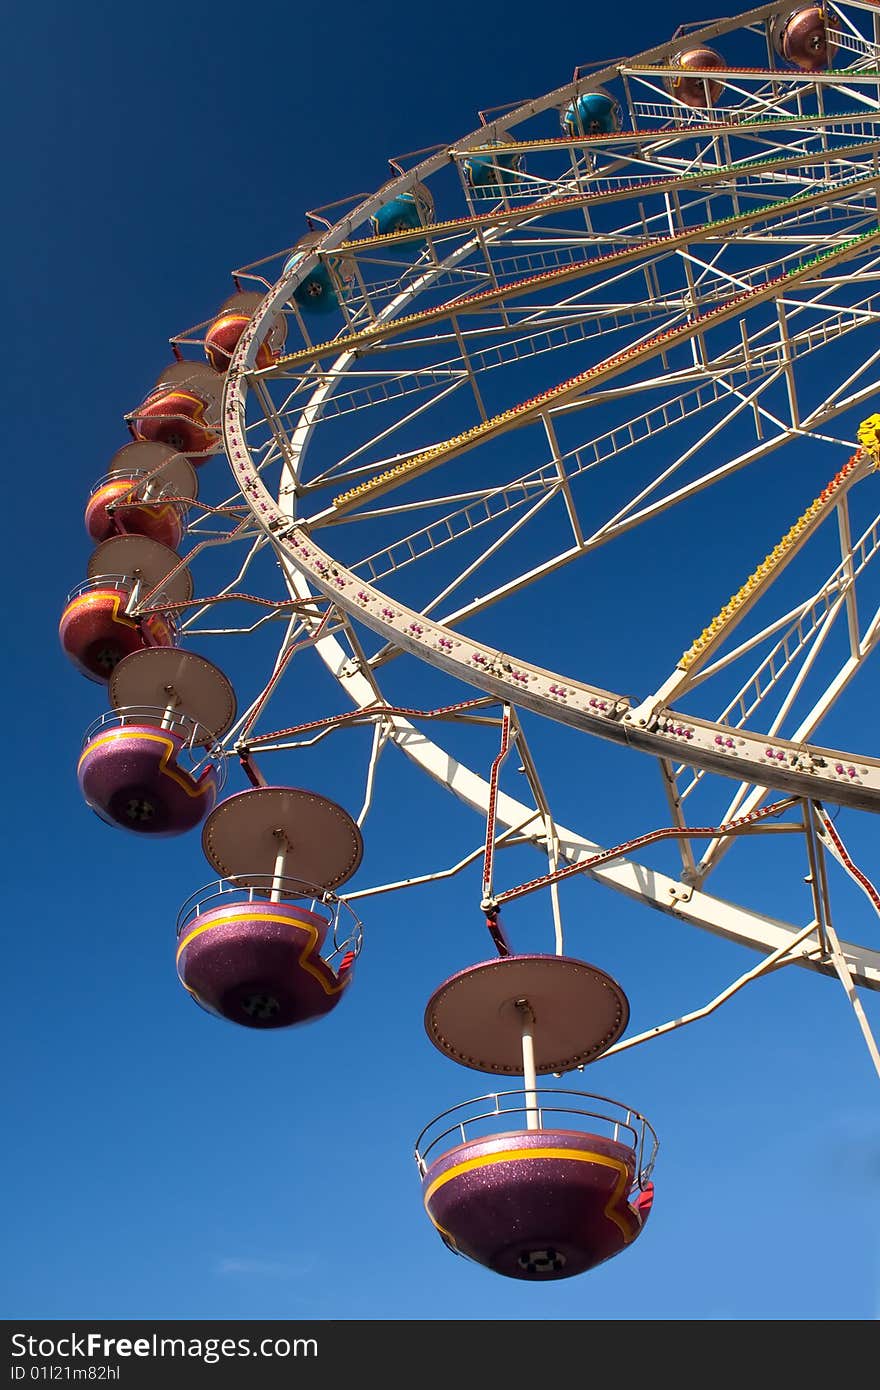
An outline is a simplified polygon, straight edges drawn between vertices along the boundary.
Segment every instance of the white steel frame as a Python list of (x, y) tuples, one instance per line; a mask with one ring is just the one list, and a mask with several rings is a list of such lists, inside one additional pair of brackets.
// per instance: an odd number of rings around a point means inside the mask
[[(275, 281), (265, 278), (273, 258), (237, 273), (269, 291), (232, 359), (223, 402), (223, 439), (237, 485), (256, 525), (247, 558), (228, 591), (236, 592), (260, 546), (272, 544), (292, 603), (255, 620), (287, 619), (277, 672), (294, 642), (308, 642), (375, 730), (360, 821), (370, 809), (379, 754), (389, 741), (489, 823), (492, 843), (532, 843), (546, 854), (551, 871), (593, 859), (601, 847), (556, 822), (514, 709), (524, 709), (657, 757), (674, 825), (685, 831), (684, 805), (707, 772), (738, 781), (723, 823), (756, 809), (770, 786), (801, 800), (801, 832), (814, 886), (811, 921), (786, 923), (707, 894), (703, 883), (732, 841), (719, 834), (697, 861), (685, 835), (679, 880), (651, 870), (625, 854), (585, 871), (598, 881), (682, 921), (764, 952), (766, 958), (714, 1001), (678, 1023), (703, 1016), (751, 979), (792, 962), (842, 979), (880, 1072), (880, 1060), (854, 985), (880, 989), (880, 950), (839, 940), (831, 923), (821, 803), (880, 809), (880, 759), (820, 748), (807, 740), (874, 649), (880, 630), (880, 609), (864, 622), (858, 605), (859, 582), (880, 546), (880, 514), (853, 539), (848, 496), (876, 467), (880, 444), (837, 437), (837, 419), (880, 401), (880, 346), (871, 348), (817, 400), (807, 400), (798, 365), (807, 356), (880, 321), (880, 99), (878, 14), (874, 6), (850, 0), (838, 7), (847, 73), (804, 74), (770, 67), (729, 69), (719, 110), (690, 110), (668, 96), (673, 40), (510, 110), (422, 160), (329, 226), (319, 247)], [(798, 438), (825, 441), (839, 466), (854, 459), (815, 514), (808, 511), (686, 656), (639, 702), (465, 638), (461, 623)], [(381, 667), (406, 652), (482, 690), (510, 713), (535, 806), (503, 794), (385, 702), (378, 681)], [(500, 366), (586, 342), (600, 345), (597, 372), (517, 411), (496, 413), (485, 401)], [(465, 218), (424, 227), (425, 248), (412, 258), (404, 241), (368, 239), (368, 219), (395, 193), (451, 171), (459, 175)], [(396, 487), (489, 438), (519, 427), (530, 464), (513, 479), (397, 500)], [(839, 563), (800, 603), (730, 646), (730, 633), (828, 519), (838, 528)], [(569, 537), (558, 553), (471, 600), (450, 605), (455, 590), (553, 504), (562, 507)], [(518, 139), (516, 130), (588, 89), (614, 84), (628, 110), (631, 129), (594, 140)], [(664, 468), (598, 525), (579, 510), (573, 484), (593, 469), (670, 437)], [(505, 527), (426, 604), (412, 608), (376, 585), (482, 526)], [(298, 282), (322, 265), (335, 277), (340, 247), (355, 271), (339, 339), (318, 344), (291, 297)], [(796, 729), (782, 738), (784, 720), (837, 618), (847, 629), (850, 655)], [(380, 421), (360, 445), (309, 476), (304, 465), (316, 432), (341, 414), (374, 408)], [(696, 718), (671, 706), (754, 648), (758, 665), (716, 719)], [(467, 154), (490, 146), (526, 151), (530, 169), (482, 197), (463, 178)], [(437, 404), (467, 399), (471, 425), (427, 456), (396, 446), (401, 429), (427, 426)], [(351, 566), (333, 553), (333, 536), (367, 521), (407, 529)], [(694, 47), (748, 32), (761, 42), (777, 4), (687, 31)], [(700, 448), (743, 416), (754, 424), (755, 446), (695, 473)], [(302, 340), (270, 369), (254, 365), (268, 325), (285, 312)], [(476, 851), (455, 867), (348, 895), (353, 898), (450, 875), (477, 857)], [(354, 623), (377, 633), (384, 644), (367, 656)], [(560, 198), (583, 225), (553, 224)], [(701, 437), (681, 444), (675, 430), (698, 421)], [(558, 897), (551, 883), (557, 950), (563, 949)], [(560, 434), (576, 425), (587, 436), (573, 447)], [(733, 140), (753, 141), (755, 154), (732, 154)], [(580, 268), (577, 262), (610, 253), (611, 262)], [(610, 429), (601, 417), (609, 406), (620, 413)], [(766, 727), (748, 726), (766, 704)], [(645, 289), (635, 293), (632, 266), (637, 265)], [(733, 240), (744, 261), (730, 264)], [(480, 309), (461, 301), (482, 293)]]

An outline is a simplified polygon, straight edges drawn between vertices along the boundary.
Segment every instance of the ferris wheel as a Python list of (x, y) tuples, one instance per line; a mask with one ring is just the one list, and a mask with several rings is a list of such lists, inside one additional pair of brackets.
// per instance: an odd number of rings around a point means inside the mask
[[(540, 1282), (582, 1273), (634, 1243), (651, 1212), (657, 1135), (641, 1111), (582, 1089), (540, 1085), (703, 1018), (751, 982), (793, 964), (841, 983), (879, 1075), (880, 1056), (859, 991), (880, 988), (880, 949), (838, 935), (831, 898), (846, 876), (877, 912), (880, 899), (835, 816), (880, 809), (880, 757), (845, 710), (879, 635), (880, 337), (880, 9), (855, 0), (830, 6), (764, 5), (732, 19), (686, 27), (639, 56), (576, 69), (572, 81), (542, 97), (487, 113), (470, 136), (391, 161), (392, 178), (375, 193), (311, 211), (295, 244), (233, 272), (234, 292), (203, 322), (171, 339), (175, 359), (127, 416), (131, 436), (89, 497), (85, 523), (96, 547), (61, 616), (61, 642), (77, 668), (107, 689), (110, 706), (86, 732), (78, 771), (85, 800), (107, 823), (147, 838), (196, 830), (219, 880), (194, 892), (178, 917), (177, 974), (200, 1007), (244, 1028), (278, 1029), (331, 1015), (352, 986), (372, 900), (482, 866), (474, 917), (488, 929), (482, 952), (434, 990), (424, 1013), (428, 1038), (458, 1065), (523, 1083), (445, 1111), (418, 1135), (416, 1157), (426, 1212), (448, 1247), (506, 1276)], [(566, 948), (560, 889), (578, 875), (662, 912), (682, 929), (699, 928), (760, 952), (758, 962), (688, 1014), (626, 1036), (630, 1007), (621, 982)], [(454, 866), (406, 863), (395, 882), (355, 885), (385, 749), (395, 747), (478, 822), (472, 850)], [(330, 759), (350, 728), (371, 729), (368, 759), (352, 771), (349, 809), (297, 778), (297, 750), (322, 743)], [(601, 795), (576, 796), (586, 770), (603, 755), (632, 789), (628, 833), (606, 839)], [(790, 878), (790, 916), (776, 917), (748, 898), (748, 855), (774, 855)], [(334, 679), (338, 704), (314, 718), (284, 719), (285, 691), (315, 661)], [(525, 899), (546, 904), (545, 950), (516, 950), (515, 906)], [(738, 565), (729, 598), (710, 559), (735, 534)], [(741, 895), (713, 891), (731, 850), (745, 862)], [(521, 883), (506, 867), (509, 849), (536, 849), (534, 871)], [(503, 783), (511, 754), (527, 789), (516, 796)], [(235, 647), (244, 678), (228, 679), (222, 651)], [(850, 733), (842, 748), (825, 746), (826, 727)], [(544, 756), (546, 730), (572, 754)], [(571, 828), (558, 807), (575, 805), (584, 820)], [(616, 634), (596, 661), (596, 629)], [(651, 779), (662, 817), (640, 789)]]

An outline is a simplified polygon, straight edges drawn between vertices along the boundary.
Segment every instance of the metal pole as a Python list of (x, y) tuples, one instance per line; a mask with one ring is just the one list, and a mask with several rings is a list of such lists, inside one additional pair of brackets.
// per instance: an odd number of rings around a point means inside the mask
[(282, 887), (286, 857), (290, 846), (285, 831), (278, 829), (273, 832), (278, 843), (278, 850), (276, 854), (273, 876), (272, 888), (269, 901), (278, 903), (282, 900)]
[(832, 922), (824, 856), (821, 851), (825, 845), (818, 832), (825, 828), (823, 819), (812, 799), (805, 802), (805, 819), (807, 831), (807, 843), (811, 850), (811, 870), (815, 862), (814, 902), (822, 914), (820, 929), (836, 972), (844, 988), (862, 1033), (876, 1071), (880, 1078), (880, 1051), (856, 988), (856, 982), (843, 951)]
[(142, 585), (141, 577), (138, 574), (134, 579), (125, 608), (125, 613), (130, 614), (138, 601)]
[(179, 704), (179, 697), (173, 686), (167, 685), (164, 687), (168, 700), (164, 712), (160, 726), (163, 729), (169, 729), (173, 720), (174, 714)]
[(540, 1129), (537, 1100), (537, 1083), (534, 1053), (534, 1015), (528, 1000), (522, 999), (515, 1002), (520, 1013), (521, 1021), (522, 1052), (527, 1121), (527, 1129), (532, 1130)]

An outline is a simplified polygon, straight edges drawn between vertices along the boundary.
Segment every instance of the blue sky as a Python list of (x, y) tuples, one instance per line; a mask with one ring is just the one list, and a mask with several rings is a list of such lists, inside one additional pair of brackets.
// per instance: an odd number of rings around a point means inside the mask
[[(454, 1), (435, 14), (404, 4), (301, 9), (274, 3), (249, 12), (222, 1), (177, 7), (29, 7), (20, 13), (3, 93), (13, 130), (5, 181), (11, 199), (1, 229), (11, 314), (6, 357), (7, 576), (6, 1087), (4, 1316), (53, 1318), (616, 1319), (875, 1318), (880, 1310), (880, 1129), (872, 1071), (839, 986), (793, 969), (760, 984), (710, 1021), (596, 1066), (575, 1084), (619, 1097), (647, 1113), (662, 1136), (655, 1210), (643, 1239), (623, 1257), (585, 1277), (538, 1288), (499, 1279), (448, 1254), (422, 1215), (411, 1144), (423, 1124), (447, 1106), (492, 1088), (490, 1078), (460, 1071), (431, 1048), (420, 1024), (427, 996), (446, 975), (490, 953), (478, 914), (478, 875), (365, 904), (366, 945), (352, 993), (332, 1020), (297, 1032), (255, 1035), (207, 1019), (182, 993), (172, 965), (177, 905), (209, 877), (195, 836), (154, 846), (108, 830), (80, 802), (74, 773), (82, 730), (104, 708), (102, 693), (65, 664), (54, 631), (65, 593), (83, 576), (89, 548), (80, 518), (88, 490), (126, 437), (122, 420), (166, 362), (169, 335), (207, 317), (230, 291), (229, 269), (289, 244), (302, 232), (305, 209), (382, 183), (388, 156), (470, 131), (477, 109), (543, 92), (568, 80), (575, 65), (645, 47), (700, 11), (678, 11), (665, 22), (646, 4), (604, 12), (600, 26), (567, 12), (541, 17), (518, 1), (503, 12)], [(753, 956), (579, 881), (564, 894), (571, 949), (617, 974), (630, 996), (638, 1029), (701, 1004), (754, 962)], [(477, 842), (481, 830), (390, 753), (359, 886), (446, 866)], [(702, 548), (697, 612), (712, 611), (759, 557), (810, 498), (826, 464), (809, 460), (801, 477), (762, 475), (766, 505), (753, 535), (728, 531)], [(561, 793), (607, 844), (665, 820), (662, 799), (635, 807), (617, 751), (590, 749), (582, 778)], [(718, 885), (784, 917), (806, 909), (766, 858), (752, 871), (726, 867)], [(857, 726), (865, 751), (876, 752), (876, 703), (863, 676), (836, 726), (843, 745)], [(303, 774), (354, 809), (358, 792), (334, 743)], [(323, 673), (306, 666), (280, 719), (339, 700)], [(651, 625), (614, 653), (630, 689), (654, 651)], [(545, 923), (523, 905), (509, 919), (519, 948), (545, 948)], [(870, 873), (874, 826), (844, 815), (839, 822)], [(570, 737), (550, 730), (541, 747), (561, 764), (570, 756)], [(878, 938), (860, 903), (844, 889), (845, 910)]]

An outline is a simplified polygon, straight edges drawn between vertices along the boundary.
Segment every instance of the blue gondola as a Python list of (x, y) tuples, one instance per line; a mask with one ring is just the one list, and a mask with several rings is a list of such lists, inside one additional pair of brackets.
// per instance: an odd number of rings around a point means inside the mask
[(621, 128), (621, 113), (619, 104), (603, 90), (582, 93), (562, 112), (561, 121), (564, 133), (570, 137), (587, 136), (613, 133)]
[(511, 151), (496, 154), (486, 151), (466, 157), (464, 163), (464, 172), (468, 183), (472, 188), (489, 189), (494, 185), (500, 190), (509, 190), (516, 182), (516, 176), (523, 169), (523, 156), (517, 152)]
[[(335, 277), (323, 262), (317, 264), (294, 289), (292, 299), (301, 310), (307, 313), (322, 314), (331, 312), (339, 307), (341, 285), (343, 298), (352, 275), (350, 263), (343, 257), (334, 263)], [(293, 252), (284, 265), (285, 274), (296, 266), (322, 238), (322, 233), (309, 232), (297, 242)]]
[[(415, 183), (410, 190), (399, 193), (372, 215), (370, 220), (374, 235), (386, 235), (414, 230), (434, 220), (434, 204), (432, 195), (423, 183)], [(420, 249), (427, 244), (425, 238), (417, 238), (401, 244), (401, 248)]]

